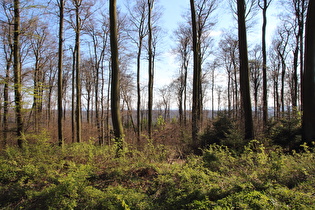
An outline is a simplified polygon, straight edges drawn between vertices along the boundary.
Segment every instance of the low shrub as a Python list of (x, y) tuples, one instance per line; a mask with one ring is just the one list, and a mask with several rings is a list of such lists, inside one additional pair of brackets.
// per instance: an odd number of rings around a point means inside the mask
[(278, 121), (273, 122), (275, 123), (270, 123), (269, 134), (269, 138), (272, 139), (272, 143), (276, 145), (278, 145), (285, 149), (286, 151), (299, 150), (302, 143), (301, 132), (301, 116), (298, 112), (295, 116), (291, 117), (285, 117)]
[(152, 144), (148, 143), (142, 152), (127, 145), (120, 157), (115, 157), (115, 146), (96, 146), (91, 142), (76, 144), (65, 145), (63, 149), (42, 141), (37, 144), (28, 144), (23, 150), (13, 147), (9, 147), (0, 153), (0, 209), (154, 209), (307, 209), (314, 209), (315, 171), (315, 164), (314, 149), (304, 144), (299, 152), (286, 153), (279, 147), (267, 147), (259, 141), (253, 140), (244, 147), (242, 153), (237, 154), (225, 145), (213, 144), (206, 148), (201, 156), (189, 155), (184, 160), (168, 162), (167, 157), (169, 152), (167, 147)]
[(223, 112), (218, 114), (218, 115), (212, 124), (206, 130), (201, 136), (201, 146), (206, 149), (209, 145), (214, 144), (222, 145), (227, 146), (231, 149), (236, 153), (241, 153), (244, 147), (244, 146), (249, 142), (244, 140), (242, 132), (238, 129), (233, 121), (228, 115), (227, 113)]

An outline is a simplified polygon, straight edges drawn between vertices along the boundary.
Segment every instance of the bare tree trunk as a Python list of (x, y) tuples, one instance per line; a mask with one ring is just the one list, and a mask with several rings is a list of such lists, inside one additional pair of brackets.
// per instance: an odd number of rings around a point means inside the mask
[(72, 72), (72, 97), (71, 95), (72, 101), (71, 115), (72, 129), (72, 140), (73, 144), (75, 142), (76, 134), (76, 125), (75, 108), (75, 83), (76, 79), (75, 73), (76, 59), (75, 52), (76, 54), (76, 49), (74, 49), (73, 52)]
[(137, 135), (138, 143), (140, 142), (141, 126), (140, 114), (141, 106), (141, 94), (140, 77), (140, 67), (141, 63), (140, 63), (142, 47), (142, 37), (139, 37), (139, 42), (137, 58)]
[[(232, 104), (231, 89), (232, 85), (231, 82), (232, 80), (231, 75), (231, 71), (229, 71), (228, 74), (228, 91), (227, 89), (228, 95), (228, 114), (230, 118), (231, 116), (232, 108)], [(214, 78), (213, 81), (214, 83)]]
[(183, 98), (184, 102), (184, 124), (186, 127), (187, 123), (187, 85), (188, 69), (188, 64), (186, 69), (185, 67), (184, 78), (184, 100)]
[(250, 97), (249, 76), (248, 62), (247, 41), (246, 29), (245, 16), (245, 1), (243, 0), (238, 0), (237, 2), (238, 24), (239, 46), (240, 60), (240, 79), (242, 103), (243, 110), (245, 121), (245, 140), (249, 140), (254, 138), (254, 133), (252, 116), (251, 101)]
[(155, 0), (148, 0), (148, 33), (149, 31), (148, 38), (148, 54), (149, 58), (148, 63), (149, 61), (148, 68), (149, 79), (148, 86), (148, 131), (149, 137), (151, 140), (152, 136), (152, 117), (153, 97), (153, 61), (152, 42), (152, 32), (151, 15), (152, 9), (154, 2), (151, 2)]
[(193, 85), (193, 91), (192, 112), (192, 135), (193, 145), (194, 149), (197, 149), (199, 140), (198, 135), (198, 133), (200, 129), (200, 105), (199, 101), (201, 100), (199, 91), (200, 89), (200, 71), (199, 67), (200, 65), (198, 44), (197, 37), (197, 31), (196, 14), (194, 0), (190, 0), (191, 14), (192, 23), (193, 39), (194, 62)]
[[(211, 105), (212, 109), (211, 118), (213, 121), (214, 117), (214, 86), (215, 88), (214, 84), (215, 74), (214, 76), (215, 69), (215, 65), (212, 70), (211, 79), (211, 95), (212, 107)], [(230, 75), (229, 73), (228, 84), (228, 108), (229, 114), (231, 109), (230, 94)]]
[(300, 40), (298, 35), (297, 34), (296, 39), (297, 43), (294, 50), (293, 55), (294, 55), (293, 62), (293, 69), (292, 80), (291, 82), (293, 87), (292, 88), (292, 92), (291, 96), (292, 104), (293, 111), (297, 111), (297, 107), (298, 93), (298, 65), (299, 47), (299, 40)]
[(102, 104), (102, 99), (100, 103), (99, 98), (99, 87), (98, 89), (99, 83), (99, 65), (96, 69), (96, 73), (95, 90), (95, 115), (96, 125), (98, 133), (98, 136), (99, 144), (102, 145), (104, 144), (103, 140), (102, 140), (100, 119), (99, 112), (99, 105)]
[(236, 60), (236, 56), (233, 53), (233, 57), (232, 61), (234, 70), (234, 89), (233, 87), (234, 91), (233, 90), (234, 94), (234, 105), (235, 109), (234, 114), (235, 119), (239, 118), (238, 117), (239, 105), (239, 99), (238, 94), (239, 96), (238, 91), (239, 91), (237, 75), (237, 68), (238, 70), (236, 63), (235, 58)]
[[(304, 35), (304, 31), (305, 15), (306, 7), (306, 0), (301, 0), (302, 2), (302, 11), (299, 24), (300, 46), (300, 86), (303, 87), (303, 81), (304, 75), (303, 77), (304, 71)], [(300, 102), (301, 109), (303, 112), (303, 91), (301, 91)]]
[(81, 107), (81, 89), (80, 60), (80, 39), (81, 23), (79, 15), (79, 9), (81, 5), (81, 0), (76, 0), (75, 2), (76, 24), (76, 32), (75, 30), (76, 35), (75, 39), (76, 59), (76, 68), (75, 66), (76, 72), (76, 121), (76, 141), (78, 142), (82, 142), (82, 134), (81, 136), (82, 131), (82, 127), (81, 122), (82, 124), (82, 117), (81, 119), (82, 114)]
[[(96, 69), (95, 77), (96, 75), (95, 82), (95, 102), (95, 115), (96, 125), (98, 133), (98, 140), (100, 145), (102, 145), (104, 144), (102, 136), (101, 127), (99, 111), (99, 107), (100, 103), (102, 106), (102, 101), (103, 100), (99, 101), (99, 76), (100, 64), (98, 60), (97, 62), (97, 58), (96, 45), (94, 41), (94, 53), (96, 65)], [(99, 59), (102, 60), (102, 58)]]
[[(4, 90), (4, 105), (3, 110), (4, 108), (3, 117), (3, 143), (5, 147), (7, 144), (7, 136), (9, 128), (8, 126), (8, 122), (9, 104), (9, 90), (10, 72), (10, 67), (12, 64), (12, 52), (10, 52), (9, 59), (7, 60), (6, 69), (5, 79)], [(11, 40), (9, 37), (9, 42), (11, 42)], [(11, 47), (11, 44), (10, 45)]]
[[(110, 69), (111, 67), (111, 62), (109, 62), (109, 79), (107, 89), (107, 103), (106, 118), (106, 122), (107, 134), (108, 142), (109, 146), (111, 142), (111, 138), (110, 134), (111, 135), (109, 123), (110, 107), (110, 98), (112, 78), (112, 73)], [(104, 128), (105, 130), (105, 126), (104, 124)], [(104, 82), (104, 77), (103, 80)]]
[(5, 148), (7, 146), (8, 134), (9, 128), (8, 124), (9, 106), (9, 94), (10, 74), (10, 69), (12, 65), (13, 54), (14, 48), (13, 50), (12, 35), (11, 27), (10, 25), (11, 21), (9, 21), (8, 28), (7, 37), (8, 45), (8, 49), (6, 52), (6, 48), (4, 45), (4, 51), (6, 59), (6, 65), (4, 85), (4, 90), (3, 95), (4, 99), (3, 108), (3, 144)]
[(268, 119), (268, 101), (267, 82), (267, 61), (266, 42), (266, 36), (267, 16), (267, 10), (272, 0), (263, 0), (263, 5), (260, 4), (260, 1), (258, 1), (259, 5), (262, 10), (263, 14), (262, 36), (262, 47), (263, 65), (262, 63), (263, 71), (263, 124), (265, 130), (266, 128), (266, 127)]
[(314, 82), (315, 74), (315, 59), (314, 61), (315, 53), (315, 26), (314, 28), (315, 22), (315, 1), (309, 1), (309, 3), (306, 21), (305, 40), (305, 63), (304, 70), (303, 87), (302, 92), (303, 90), (303, 111), (302, 126), (303, 140), (307, 142), (311, 142), (315, 140), (315, 131), (314, 127), (315, 123), (315, 114), (314, 110), (315, 104), (315, 80)]
[(34, 120), (34, 130), (37, 134), (39, 130), (39, 99), (40, 101), (39, 94), (39, 70), (40, 72), (39, 65), (39, 59), (38, 52), (35, 52), (35, 61), (34, 78), (34, 85), (33, 100), (33, 104), (32, 108)]
[(63, 98), (63, 40), (64, 20), (64, 0), (59, 0), (59, 39), (58, 58), (58, 140), (59, 146), (63, 146), (64, 142), (63, 131), (63, 106), (62, 102)]
[(282, 116), (284, 116), (285, 107), (284, 100), (284, 85), (285, 81), (286, 69), (285, 58), (284, 60), (283, 56), (281, 56), (282, 67), (281, 80), (281, 100), (280, 98), (281, 102), (281, 108)]
[(115, 138), (117, 145), (117, 155), (120, 155), (119, 154), (123, 148), (123, 140), (124, 134), (120, 113), (120, 89), (119, 84), (120, 86), (119, 77), (120, 73), (119, 66), (118, 42), (117, 39), (118, 35), (117, 28), (117, 15), (116, 0), (110, 0), (109, 2), (110, 16), (110, 37), (111, 49), (112, 71), (112, 75), (111, 98), (111, 106), (112, 120)]
[(23, 139), (24, 125), (22, 115), (22, 99), (21, 90), (22, 86), (21, 79), (21, 73), (20, 42), (20, 1), (18, 0), (14, 0), (14, 35), (13, 39), (14, 43), (14, 49), (13, 53), (14, 61), (13, 65), (14, 71), (14, 80), (15, 102), (15, 112), (16, 116), (17, 130), (18, 146), (23, 149)]
[(275, 89), (276, 93), (275, 91), (276, 98), (275, 96), (276, 102), (276, 107), (277, 119), (281, 118), (280, 117), (280, 107), (281, 107), (279, 90), (279, 84), (277, 80), (275, 85)]

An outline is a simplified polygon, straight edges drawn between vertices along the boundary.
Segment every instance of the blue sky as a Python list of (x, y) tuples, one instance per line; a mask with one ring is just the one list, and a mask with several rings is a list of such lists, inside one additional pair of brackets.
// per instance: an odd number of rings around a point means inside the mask
[[(160, 25), (166, 33), (163, 35), (163, 39), (159, 46), (161, 54), (157, 59), (156, 62), (154, 86), (156, 90), (164, 85), (169, 85), (175, 77), (176, 74), (179, 70), (179, 66), (176, 60), (176, 55), (171, 51), (175, 44), (171, 37), (178, 26), (178, 23), (186, 21), (185, 20), (182, 15), (186, 13), (189, 15), (190, 4), (189, 0), (157, 0), (157, 2), (162, 8), (162, 15)], [(219, 6), (214, 15), (217, 17), (217, 23), (212, 32), (211, 31), (213, 37), (216, 41), (212, 50), (215, 51), (217, 46), (216, 45), (222, 36), (223, 31), (228, 29), (234, 26), (234, 30), (236, 30), (236, 21), (233, 17), (227, 1), (228, 0), (218, 1)], [(260, 44), (261, 36), (261, 10), (258, 10), (257, 17), (257, 21), (252, 32), (248, 33), (248, 39), (249, 45), (254, 44)], [(272, 4), (268, 12), (269, 18), (268, 16), (267, 33), (268, 33), (267, 42), (271, 43), (271, 39), (277, 20), (275, 6)], [(142, 74), (142, 82), (144, 86), (147, 82), (147, 69), (146, 69), (145, 60), (142, 65), (143, 67), (141, 74)], [(216, 78), (216, 82), (222, 83), (222, 86), (224, 86), (226, 76), (222, 73), (218, 73), (218, 78)], [(125, 0), (120, 1), (124, 2)]]

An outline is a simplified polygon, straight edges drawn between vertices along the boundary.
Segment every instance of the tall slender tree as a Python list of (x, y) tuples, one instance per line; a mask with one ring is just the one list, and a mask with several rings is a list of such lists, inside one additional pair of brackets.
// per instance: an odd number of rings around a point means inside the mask
[(263, 75), (263, 124), (264, 128), (266, 128), (268, 117), (268, 101), (267, 82), (267, 60), (266, 41), (266, 37), (267, 17), (267, 10), (272, 0), (259, 0), (258, 3), (258, 4), (262, 11), (263, 16), (262, 33), (262, 51), (263, 61), (262, 65)]
[(152, 18), (152, 9), (154, 4), (154, 0), (148, 0), (148, 5), (147, 3), (148, 9), (148, 63), (149, 61), (148, 68), (148, 73), (149, 77), (148, 86), (148, 128), (149, 138), (152, 138), (152, 117), (153, 99), (153, 81), (154, 77), (153, 60), (153, 56), (152, 43), (153, 39), (152, 22), (151, 24)]
[(76, 92), (75, 85), (75, 80), (76, 76), (75, 72), (76, 60), (76, 53), (75, 49), (72, 49), (72, 86), (71, 90), (72, 94), (71, 95), (71, 120), (72, 138), (72, 143), (76, 142), (75, 141), (76, 135), (76, 124), (75, 107), (75, 90)]
[(43, 98), (45, 78), (44, 73), (45, 75), (44, 69), (46, 61), (45, 57), (46, 55), (47, 48), (45, 45), (47, 41), (49, 35), (48, 28), (46, 24), (35, 17), (33, 18), (29, 27), (29, 31), (30, 31), (32, 35), (30, 38), (30, 43), (31, 51), (34, 57), (33, 83), (34, 83), (33, 100), (32, 110), (34, 119), (34, 128), (35, 132), (39, 132), (39, 129), (43, 107)]
[(251, 99), (250, 95), (249, 76), (248, 56), (247, 43), (246, 25), (245, 16), (245, 1), (243, 0), (238, 0), (237, 3), (238, 30), (239, 43), (240, 69), (240, 86), (242, 102), (245, 124), (245, 139), (249, 140), (253, 139), (254, 135), (253, 122), (252, 116)]
[(63, 102), (62, 104), (63, 96), (63, 40), (64, 20), (64, 0), (59, 0), (57, 1), (59, 8), (59, 39), (58, 58), (58, 140), (59, 146), (62, 146), (64, 137), (63, 136)]
[(198, 139), (198, 134), (200, 127), (200, 99), (201, 101), (199, 90), (201, 79), (200, 68), (199, 70), (200, 62), (199, 49), (197, 33), (197, 28), (196, 15), (195, 4), (194, 0), (190, 0), (191, 19), (192, 27), (192, 31), (193, 39), (192, 37), (193, 49), (193, 63), (194, 67), (193, 72), (193, 86), (192, 117), (192, 138), (194, 147), (197, 147), (199, 138)]
[(111, 56), (112, 75), (111, 96), (111, 107), (112, 121), (114, 132), (115, 138), (117, 145), (117, 156), (123, 148), (123, 137), (124, 133), (120, 113), (120, 86), (119, 77), (120, 73), (119, 66), (118, 41), (117, 42), (118, 37), (117, 26), (117, 11), (116, 0), (109, 0), (110, 22), (110, 34)]
[(23, 139), (24, 125), (22, 115), (22, 96), (21, 91), (22, 87), (21, 76), (21, 67), (20, 46), (20, 36), (21, 32), (20, 27), (20, 1), (18, 0), (14, 0), (14, 32), (13, 43), (14, 41), (13, 48), (13, 61), (14, 77), (14, 81), (15, 103), (15, 113), (16, 117), (17, 129), (18, 146), (23, 149)]
[(81, 103), (81, 83), (80, 62), (81, 59), (80, 56), (80, 44), (81, 26), (82, 22), (81, 21), (80, 14), (79, 10), (82, 4), (82, 0), (74, 0), (73, 3), (75, 7), (75, 17), (76, 21), (75, 36), (75, 53), (76, 61), (75, 65), (76, 73), (76, 120), (76, 141), (81, 143), (82, 139), (82, 121), (81, 114), (82, 116)]
[(100, 112), (101, 108), (103, 110), (102, 105), (103, 107), (103, 97), (100, 97), (100, 93), (102, 88), (104, 82), (100, 83), (101, 79), (100, 79), (104, 63), (109, 36), (109, 32), (108, 17), (103, 14), (102, 13), (101, 28), (99, 29), (97, 28), (98, 24), (91, 20), (87, 26), (86, 25), (86, 30), (89, 35), (92, 39), (92, 43), (91, 58), (93, 62), (94, 76), (94, 82), (93, 87), (94, 85), (95, 109), (95, 122), (98, 132), (98, 137), (100, 145), (104, 144), (104, 136), (102, 130), (103, 121)]
[[(300, 0), (301, 2), (301, 6), (297, 8), (300, 9), (300, 15), (297, 16), (299, 29), (299, 33), (298, 31), (300, 42), (299, 40), (300, 45), (300, 49), (299, 47), (300, 53), (300, 83), (301, 87), (303, 86), (303, 82), (304, 66), (304, 37), (305, 29), (304, 31), (305, 23), (305, 18), (307, 10), (307, 8), (309, 0)], [(303, 94), (301, 90), (301, 97), (300, 95), (301, 101), (301, 110), (303, 110)]]
[(6, 146), (7, 144), (9, 127), (8, 123), (9, 117), (9, 90), (11, 77), (10, 76), (10, 71), (12, 67), (13, 57), (13, 30), (12, 26), (14, 21), (13, 16), (8, 9), (8, 3), (4, 1), (5, 2), (1, 2), (1, 5), (3, 10), (5, 14), (6, 19), (7, 20), (2, 22), (1, 27), (2, 32), (1, 34), (3, 42), (3, 51), (5, 59), (6, 64), (5, 73), (4, 83), (3, 98), (3, 122), (2, 120), (3, 126), (3, 145)]
[(178, 98), (179, 118), (181, 126), (182, 124), (186, 125), (186, 112), (187, 90), (187, 86), (188, 68), (189, 62), (191, 55), (191, 30), (189, 26), (190, 25), (181, 24), (175, 32), (174, 34), (176, 37), (177, 44), (177, 48), (174, 50), (177, 52), (180, 62), (180, 70), (179, 81), (178, 94), (177, 92)]
[(140, 141), (141, 125), (140, 114), (141, 116), (140, 110), (141, 112), (141, 85), (140, 80), (141, 74), (140, 76), (141, 64), (141, 58), (144, 38), (147, 36), (148, 32), (148, 28), (146, 22), (146, 20), (148, 16), (147, 11), (148, 9), (146, 0), (137, 0), (132, 10), (129, 11), (131, 17), (130, 19), (132, 30), (136, 35), (132, 33), (130, 36), (132, 40), (137, 46), (138, 49), (137, 54), (137, 108), (137, 135), (138, 141)]

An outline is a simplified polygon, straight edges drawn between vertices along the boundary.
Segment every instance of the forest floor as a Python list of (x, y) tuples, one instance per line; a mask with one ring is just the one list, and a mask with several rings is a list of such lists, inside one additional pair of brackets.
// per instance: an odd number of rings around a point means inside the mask
[(0, 152), (0, 209), (171, 209), (297, 209), (315, 209), (315, 150), (303, 144), (300, 152), (285, 153), (280, 147), (272, 146), (266, 146), (255, 140), (246, 145), (242, 153), (236, 154), (224, 146), (213, 145), (203, 150), (202, 155), (191, 155), (181, 156), (176, 147), (160, 143), (154, 144), (149, 140), (140, 150), (126, 144), (119, 157), (117, 158), (115, 144), (108, 146), (97, 146), (92, 142), (67, 144), (62, 148), (50, 143), (49, 136), (44, 132), (36, 137), (37, 143), (28, 144), (22, 149), (10, 146)]

